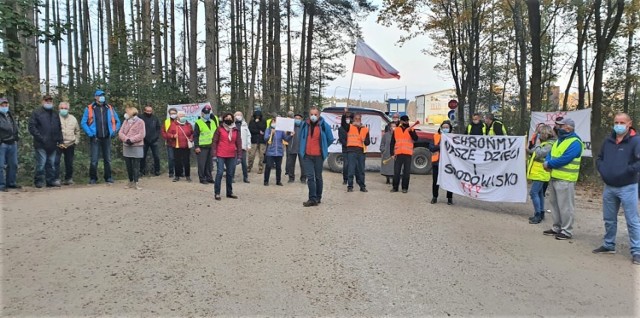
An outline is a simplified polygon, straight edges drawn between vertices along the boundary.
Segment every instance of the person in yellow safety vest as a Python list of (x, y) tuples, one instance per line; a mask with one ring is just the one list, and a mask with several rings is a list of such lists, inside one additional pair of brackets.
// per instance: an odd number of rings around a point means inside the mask
[(472, 122), (467, 126), (466, 131), (465, 131), (467, 135), (486, 135), (487, 133), (487, 127), (484, 122), (481, 121), (481, 114), (479, 113), (474, 113), (472, 117)]
[(169, 178), (174, 178), (175, 164), (174, 148), (169, 146), (169, 141), (173, 138), (167, 133), (170, 127), (172, 122), (174, 122), (177, 118), (177, 109), (171, 107), (168, 111), (168, 118), (166, 118), (162, 127), (162, 136), (165, 141), (167, 152), (167, 158), (169, 174)]
[(534, 215), (528, 219), (530, 224), (539, 224), (544, 218), (545, 212), (544, 203), (545, 183), (548, 183), (551, 177), (551, 173), (545, 170), (543, 166), (545, 159), (550, 152), (556, 140), (552, 127), (543, 124), (538, 126), (535, 132), (541, 143), (526, 151), (530, 156), (527, 165), (527, 179), (532, 181), (530, 192), (531, 199), (534, 207)]
[[(428, 143), (427, 147), (432, 153), (431, 162), (432, 160), (432, 197), (431, 204), (436, 204), (439, 193), (439, 187), (438, 182), (439, 170), (440, 148), (442, 134), (447, 134), (452, 133), (453, 129), (453, 125), (448, 119), (442, 122), (438, 131), (434, 136), (433, 143)], [(454, 205), (452, 200), (453, 194), (450, 190), (446, 192), (447, 202), (448, 205)]]
[(392, 183), (392, 188), (391, 192), (397, 192), (400, 184), (400, 177), (402, 172), (402, 192), (407, 194), (410, 180), (414, 142), (418, 140), (418, 137), (414, 129), (409, 127), (409, 118), (406, 114), (400, 117), (400, 126), (395, 128), (390, 142), (391, 155), (395, 157), (394, 170), (394, 175)]
[(571, 239), (573, 234), (574, 213), (575, 205), (575, 184), (578, 179), (582, 153), (584, 148), (583, 142), (575, 132), (575, 122), (569, 118), (565, 118), (555, 123), (558, 128), (558, 139), (553, 145), (551, 151), (547, 156), (543, 165), (546, 170), (551, 172), (551, 179), (549, 183), (551, 210), (553, 221), (552, 229), (543, 232), (544, 235), (554, 236), (558, 240), (564, 240)]
[(202, 110), (200, 118), (196, 120), (194, 131), (194, 146), (197, 159), (199, 180), (201, 184), (214, 183), (212, 172), (211, 146), (213, 141), (213, 136), (219, 125), (218, 117), (212, 113), (212, 109), (210, 105), (206, 105)]
[(485, 115), (485, 122), (487, 129), (486, 128), (487, 133), (486, 134), (491, 136), (496, 135), (507, 135), (507, 131), (506, 128), (502, 122), (498, 120), (495, 120), (495, 116), (493, 114), (489, 113), (489, 114)]
[(353, 192), (353, 186), (354, 176), (360, 188), (360, 192), (367, 192), (365, 181), (365, 170), (366, 148), (370, 143), (369, 129), (362, 124), (362, 114), (354, 114), (352, 123), (346, 123), (347, 116), (346, 112), (342, 115), (341, 122), (341, 126), (347, 133), (347, 149), (348, 165), (347, 192)]

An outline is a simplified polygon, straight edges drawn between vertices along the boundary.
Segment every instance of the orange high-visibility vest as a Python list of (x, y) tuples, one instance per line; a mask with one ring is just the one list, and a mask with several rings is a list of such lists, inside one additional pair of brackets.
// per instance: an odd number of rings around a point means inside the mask
[(395, 141), (394, 154), (399, 155), (413, 155), (413, 141), (409, 133), (409, 128), (403, 130), (401, 127), (396, 127), (394, 131), (394, 137)]
[[(431, 159), (432, 163), (436, 163), (439, 161), (440, 153), (439, 151), (437, 152), (432, 153), (432, 157)], [(435, 135), (434, 133), (434, 145), (437, 146), (440, 144), (441, 136), (441, 134), (440, 133), (436, 133)]]
[[(111, 121), (112, 131), (116, 133), (116, 128), (117, 126), (115, 117), (115, 113), (112, 106), (108, 104), (106, 105), (109, 111), (111, 112)], [(89, 126), (93, 123), (94, 117), (92, 104), (88, 104), (88, 118), (87, 123)]]
[(363, 148), (364, 151), (366, 151), (366, 147), (364, 143), (364, 141), (368, 133), (368, 128), (363, 126), (364, 127), (361, 127), (360, 131), (358, 131), (358, 127), (354, 125), (350, 125), (350, 128), (347, 135), (347, 147), (359, 147)]

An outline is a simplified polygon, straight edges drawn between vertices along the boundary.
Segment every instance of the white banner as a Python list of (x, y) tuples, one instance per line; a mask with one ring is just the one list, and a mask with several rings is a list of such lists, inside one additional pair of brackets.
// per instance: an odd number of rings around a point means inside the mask
[(526, 202), (527, 194), (525, 136), (478, 136), (443, 134), (440, 146), (440, 154), (438, 183), (442, 188), (457, 194), (482, 201), (497, 202)]
[[(367, 152), (370, 153), (380, 152), (380, 144), (382, 133), (381, 122), (383, 119), (377, 115), (362, 114), (362, 122), (369, 128), (370, 144), (367, 148)], [(332, 129), (334, 140), (333, 144), (329, 148), (329, 153), (342, 153), (342, 146), (339, 141), (338, 133), (341, 123), (341, 118), (342, 114), (328, 113), (321, 113), (322, 118), (329, 124)]]
[(174, 108), (178, 111), (184, 111), (186, 115), (187, 121), (194, 125), (196, 121), (201, 114), (202, 110), (206, 105), (211, 106), (209, 102), (203, 103), (186, 104), (172, 105), (167, 105), (167, 114), (166, 118), (169, 118), (168, 111), (169, 109)]
[(585, 145), (585, 149), (583, 152), (583, 157), (592, 157), (591, 144), (591, 133), (590, 129), (591, 119), (591, 109), (585, 109), (581, 110), (565, 112), (532, 112), (530, 125), (529, 136), (532, 136), (538, 124), (543, 123), (548, 125), (554, 128), (556, 118), (561, 117), (573, 119), (576, 125), (575, 132), (581, 139)]

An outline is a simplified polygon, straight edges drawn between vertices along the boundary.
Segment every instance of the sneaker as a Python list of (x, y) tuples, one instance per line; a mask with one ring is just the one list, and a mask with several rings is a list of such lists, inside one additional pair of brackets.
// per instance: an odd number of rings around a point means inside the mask
[(436, 204), (437, 202), (437, 198), (431, 198), (433, 199), (429, 202), (432, 204)]
[(352, 187), (348, 187), (347, 190), (347, 192), (353, 192), (353, 188)]
[(294, 183), (295, 181), (295, 179), (288, 179), (288, 183)]
[(110, 178), (106, 180), (106, 184), (109, 185), (113, 184), (114, 182), (114, 180)]
[(162, 174), (158, 171), (156, 172), (154, 172), (153, 176), (159, 176)]
[(639, 254), (632, 256), (632, 263), (636, 265), (640, 265), (640, 254)]
[(309, 201), (303, 202), (303, 206), (305, 207), (309, 207), (316, 206), (319, 204), (317, 202), (312, 200), (307, 200)]
[(221, 200), (221, 196), (219, 194), (215, 194), (215, 200), (220, 201)]
[(187, 182), (191, 182), (193, 180), (188, 176), (187, 175), (186, 180)]
[(538, 216), (536, 215), (532, 216), (531, 216), (527, 219), (530, 221), (531, 221)]
[(74, 183), (73, 179), (68, 179), (64, 181), (63, 185), (73, 185)]
[(556, 240), (568, 240), (572, 238), (572, 237), (569, 236), (563, 233), (558, 233), (555, 237)]
[(52, 183), (48, 184), (47, 183), (47, 187), (59, 187), (61, 186), (61, 182), (58, 180), (53, 181)]
[(321, 201), (321, 200), (322, 199), (319, 199), (316, 201), (319, 206), (322, 202)]
[(12, 189), (22, 189), (22, 186), (15, 184), (16, 185), (11, 185), (7, 186), (7, 188)]
[(400, 191), (397, 189), (393, 189), (393, 188), (389, 191), (393, 193)]
[(264, 184), (264, 186), (268, 186), (269, 185), (268, 181), (265, 181)]
[(555, 231), (552, 229), (548, 230), (543, 231), (543, 235), (548, 236), (555, 236), (559, 234), (559, 233)]
[(407, 193), (408, 191), (408, 189), (402, 189), (402, 193)]
[(215, 182), (215, 180), (213, 179), (208, 179), (206, 182), (210, 184), (214, 184)]
[(174, 173), (169, 173), (169, 178), (174, 178)]
[(130, 189), (133, 188), (133, 182), (129, 182), (124, 188), (126, 189)]
[(276, 185), (278, 186), (282, 186), (284, 185), (280, 182), (276, 182)]
[(244, 178), (243, 181), (245, 183), (250, 183), (249, 179), (248, 178)]
[(208, 182), (204, 180), (201, 180), (200, 183), (206, 185), (208, 185)]
[(360, 187), (360, 192), (365, 192), (365, 193), (369, 191), (365, 188), (367, 187), (362, 187), (361, 189)]
[(237, 196), (233, 194), (229, 194), (225, 196), (228, 198), (234, 199), (238, 199), (238, 196)]
[(136, 181), (133, 185), (133, 188), (137, 190), (142, 190), (142, 189)]
[(173, 182), (177, 182), (181, 179), (179, 177), (175, 177), (173, 180)]
[(43, 188), (44, 186), (44, 184), (40, 183), (36, 183), (35, 186), (37, 188)]
[(97, 180), (92, 179), (92, 180), (89, 181), (90, 186), (91, 185), (93, 185), (97, 184)]
[(601, 246), (598, 248), (593, 250), (592, 253), (597, 254), (614, 254), (616, 253), (615, 249), (609, 249), (603, 246)]
[(539, 216), (535, 216), (535, 217), (529, 219), (529, 224), (538, 224), (542, 222), (542, 220)]
[(347, 185), (349, 183), (345, 180), (343, 180), (343, 185)]

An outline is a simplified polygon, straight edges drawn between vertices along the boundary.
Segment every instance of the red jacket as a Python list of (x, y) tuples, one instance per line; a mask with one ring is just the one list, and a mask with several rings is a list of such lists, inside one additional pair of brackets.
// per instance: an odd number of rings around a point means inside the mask
[(211, 156), (215, 158), (215, 157), (226, 158), (235, 158), (237, 159), (242, 158), (242, 142), (239, 130), (235, 127), (231, 129), (232, 138), (229, 140), (227, 131), (222, 127), (218, 127), (214, 135), (213, 142), (211, 149)]
[[(187, 139), (193, 142), (193, 129), (190, 123), (185, 123), (184, 125), (180, 125), (177, 121), (173, 121), (166, 133), (168, 136), (167, 143), (169, 147), (176, 148), (181, 148), (183, 149), (188, 148), (188, 144)], [(175, 137), (177, 134), (177, 138)]]

